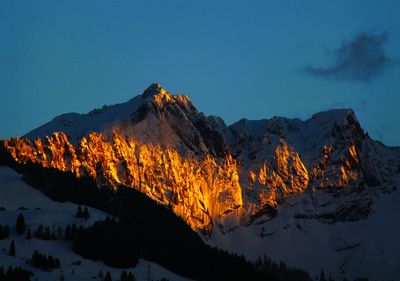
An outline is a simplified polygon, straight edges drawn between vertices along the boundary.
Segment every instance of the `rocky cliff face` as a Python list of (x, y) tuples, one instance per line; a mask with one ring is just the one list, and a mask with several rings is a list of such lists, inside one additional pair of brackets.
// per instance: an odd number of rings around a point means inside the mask
[(400, 149), (387, 147), (365, 135), (352, 110), (334, 110), (317, 114), (305, 121), (280, 118), (256, 121), (242, 120), (228, 127), (217, 117), (206, 117), (195, 108), (187, 96), (170, 94), (154, 83), (141, 95), (134, 98), (126, 103), (102, 108), (83, 115), (75, 114), (63, 115), (28, 134), (25, 138), (2, 141), (15, 159), (21, 162), (37, 162), (44, 166), (72, 172), (78, 176), (90, 175), (96, 178), (100, 187), (105, 184), (118, 188), (124, 186), (137, 189), (158, 202), (168, 206), (194, 229), (209, 233), (216, 227), (222, 232), (230, 231), (241, 225), (248, 225), (273, 219), (279, 206), (286, 204), (288, 198), (301, 194), (304, 198), (295, 216), (305, 218), (313, 218), (328, 222), (355, 220), (368, 216), (372, 210), (371, 192), (388, 192), (396, 187), (394, 179), (400, 169)]
[(62, 133), (54, 133), (51, 137), (47, 137), (43, 140), (38, 139), (34, 141), (14, 139), (4, 142), (14, 158), (23, 163), (31, 161), (45, 166), (73, 172), (78, 176), (83, 175), (89, 175), (97, 179), (99, 186), (106, 184), (112, 186), (116, 189), (123, 185), (137, 189), (162, 204), (170, 206), (175, 213), (182, 218), (194, 229), (210, 231), (214, 221), (222, 221), (243, 204), (237, 171), (236, 161), (230, 155), (223, 158), (215, 158), (207, 154), (200, 159), (189, 156), (184, 157), (174, 148), (164, 148), (158, 145), (140, 143), (135, 139), (127, 138), (116, 131), (111, 136), (106, 137), (98, 133), (89, 133), (88, 137), (83, 137), (80, 143), (75, 146), (70, 143), (66, 135)]

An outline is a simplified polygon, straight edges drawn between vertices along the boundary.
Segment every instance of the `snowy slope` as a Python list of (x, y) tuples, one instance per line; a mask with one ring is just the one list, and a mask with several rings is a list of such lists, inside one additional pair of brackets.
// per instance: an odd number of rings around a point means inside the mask
[[(107, 217), (107, 213), (89, 207), (90, 218), (86, 220), (75, 218), (77, 208), (77, 204), (54, 202), (38, 191), (29, 186), (21, 180), (21, 176), (11, 169), (4, 166), (0, 166), (0, 207), (5, 207), (6, 211), (0, 211), (0, 224), (9, 226), (11, 230), (11, 238), (0, 241), (0, 265), (7, 268), (9, 265), (16, 266), (20, 266), (26, 269), (33, 271), (35, 276), (31, 280), (59, 280), (60, 276), (60, 270), (56, 269), (51, 272), (45, 272), (26, 264), (26, 259), (31, 258), (33, 250), (38, 250), (43, 253), (52, 255), (60, 258), (63, 274), (66, 280), (93, 280), (92, 277), (97, 275), (100, 269), (105, 274), (108, 270), (115, 281), (119, 277), (122, 271), (121, 269), (115, 269), (102, 263), (84, 259), (73, 252), (71, 242), (58, 240), (54, 241), (46, 241), (34, 238), (30, 240), (26, 240), (26, 235), (17, 236), (15, 232), (15, 225), (18, 214), (23, 213), (27, 227), (33, 231), (40, 224), (47, 226), (59, 226), (63, 227), (70, 224), (89, 226), (95, 221)], [(141, 260), (135, 268), (124, 269), (133, 272), (138, 281), (147, 280), (149, 270), (153, 279), (157, 280), (164, 277), (172, 281), (188, 281), (189, 279), (181, 277), (152, 262)], [(8, 251), (11, 240), (14, 240), (16, 245), (16, 257), (12, 257), (8, 255)], [(83, 263), (80, 266), (71, 264), (79, 260)], [(21, 207), (27, 208), (29, 210), (17, 210)]]
[[(278, 207), (278, 216), (267, 222), (255, 223), (248, 227), (241, 227), (230, 232), (222, 234), (216, 230), (208, 242), (215, 245), (236, 253), (242, 254), (254, 260), (266, 254), (275, 261), (284, 260), (288, 265), (306, 269), (314, 276), (323, 270), (339, 281), (343, 278), (366, 276), (371, 280), (400, 280), (400, 244), (398, 240), (400, 236), (400, 226), (398, 222), (398, 215), (400, 211), (400, 191), (395, 191), (389, 194), (382, 194), (374, 198), (374, 212), (365, 219), (350, 222), (322, 223), (318, 220), (300, 218), (296, 217), (296, 208), (301, 207), (308, 198), (304, 195), (290, 198), (287, 203)], [(396, 181), (400, 184), (400, 176)]]
[(129, 101), (128, 102), (111, 106), (105, 106), (100, 109), (96, 109), (86, 114), (70, 113), (64, 114), (56, 117), (50, 122), (28, 133), (27, 136), (33, 138), (49, 135), (55, 131), (62, 131), (66, 133), (74, 139), (79, 139), (90, 131), (100, 131), (105, 127), (112, 126), (114, 122), (121, 120), (119, 119), (127, 118), (131, 112), (137, 110), (141, 103), (141, 97), (137, 96)]
[(86, 114), (71, 113), (63, 114), (54, 118), (53, 120), (29, 132), (26, 136), (33, 139), (39, 137), (50, 135), (55, 131), (61, 131), (66, 133), (71, 139), (76, 141), (83, 137), (90, 131), (101, 131), (105, 128), (112, 126), (122, 119), (128, 118), (130, 113), (134, 112), (142, 105), (146, 98), (139, 95), (126, 102), (110, 106), (104, 106), (100, 109), (95, 109)]

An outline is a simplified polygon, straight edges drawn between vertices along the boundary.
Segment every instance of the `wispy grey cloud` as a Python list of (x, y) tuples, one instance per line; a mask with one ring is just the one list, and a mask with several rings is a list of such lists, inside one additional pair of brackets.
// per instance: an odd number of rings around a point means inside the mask
[(394, 65), (393, 60), (388, 57), (384, 49), (384, 45), (388, 39), (388, 33), (384, 32), (377, 34), (364, 32), (357, 35), (351, 40), (343, 43), (340, 47), (334, 50), (334, 61), (331, 66), (321, 67), (308, 66), (304, 70), (305, 72), (316, 76), (340, 80), (348, 80), (365, 82), (369, 81), (383, 73), (385, 69)]

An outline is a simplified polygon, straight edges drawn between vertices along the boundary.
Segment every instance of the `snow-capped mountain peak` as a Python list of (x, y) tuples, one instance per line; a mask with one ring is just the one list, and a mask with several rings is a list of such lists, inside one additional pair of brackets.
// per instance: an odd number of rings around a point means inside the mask
[(172, 94), (166, 93), (168, 92), (164, 89), (163, 89), (161, 85), (157, 83), (153, 83), (143, 92), (142, 97), (143, 98), (153, 98), (154, 96), (161, 95), (168, 95), (170, 96)]
[(168, 206), (190, 226), (204, 235), (208, 241), (242, 253), (257, 252), (258, 245), (249, 246), (250, 250), (236, 248), (235, 244), (225, 244), (222, 237), (228, 237), (232, 233), (251, 235), (258, 231), (263, 241), (280, 240), (274, 233), (291, 235), (301, 228), (305, 234), (313, 231), (308, 224), (340, 224), (369, 219), (375, 211), (375, 202), (381, 194), (393, 192), (399, 186), (400, 168), (400, 149), (386, 147), (382, 143), (372, 140), (363, 130), (352, 109), (336, 109), (314, 114), (309, 120), (291, 119), (281, 117), (259, 120), (243, 119), (227, 127), (221, 118), (214, 116), (206, 117), (194, 107), (187, 96), (168, 93), (158, 84), (152, 84), (143, 93), (127, 102), (94, 110), (86, 114), (73, 113), (60, 116), (27, 134), (27, 139), (5, 140), (4, 145), (16, 160), (22, 162), (33, 161), (45, 166), (73, 172), (77, 175), (89, 174), (97, 179), (99, 185), (106, 183), (116, 188), (121, 185), (139, 190), (158, 202)]
[(158, 84), (154, 83), (149, 86), (142, 94), (138, 95), (126, 102), (95, 109), (85, 114), (73, 113), (62, 114), (56, 117), (51, 121), (27, 133), (25, 136), (32, 140), (49, 136), (54, 132), (62, 132), (66, 134), (73, 143), (77, 143), (83, 137), (88, 135), (90, 131), (104, 132), (109, 131), (116, 127), (120, 127), (122, 123), (126, 123), (129, 120), (135, 122), (135, 115), (141, 121), (144, 116), (150, 111), (158, 111), (168, 105), (174, 105), (174, 111), (196, 111), (186, 95), (173, 95), (169, 93)]

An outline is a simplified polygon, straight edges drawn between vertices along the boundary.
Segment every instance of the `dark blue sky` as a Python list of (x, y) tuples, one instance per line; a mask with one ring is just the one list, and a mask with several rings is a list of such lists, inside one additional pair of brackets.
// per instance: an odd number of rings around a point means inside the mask
[(86, 112), (101, 105), (123, 102), (140, 93), (152, 82), (158, 82), (171, 93), (187, 93), (200, 111), (221, 116), (229, 124), (243, 117), (251, 119), (269, 118), (275, 115), (306, 118), (319, 111), (331, 108), (349, 107), (354, 109), (364, 128), (374, 137), (390, 145), (400, 145), (400, 78), (400, 5), (399, 1), (206, 1), (98, 1), (15, 1), (1, 0), (0, 5), (0, 137), (21, 135), (60, 114), (68, 112)]

